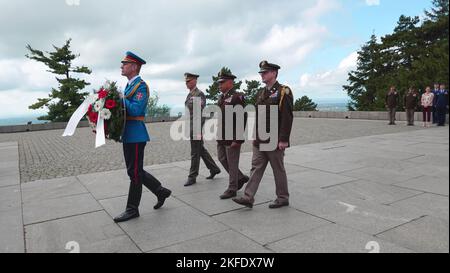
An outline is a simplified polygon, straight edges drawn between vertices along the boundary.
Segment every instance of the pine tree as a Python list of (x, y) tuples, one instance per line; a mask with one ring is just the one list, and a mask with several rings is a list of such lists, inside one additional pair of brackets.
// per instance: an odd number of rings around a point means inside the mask
[(39, 98), (37, 102), (29, 106), (29, 109), (38, 109), (46, 107), (48, 108), (48, 115), (37, 118), (40, 120), (48, 120), (54, 122), (59, 122), (68, 121), (73, 113), (83, 101), (88, 92), (78, 92), (90, 84), (82, 79), (72, 77), (71, 73), (91, 74), (91, 70), (85, 66), (72, 66), (72, 62), (80, 55), (73, 54), (70, 48), (71, 39), (66, 41), (65, 46), (59, 47), (53, 45), (54, 51), (45, 53), (39, 50), (33, 48), (28, 44), (26, 48), (30, 51), (30, 54), (24, 55), (28, 58), (43, 63), (50, 69), (47, 71), (57, 75), (56, 79), (59, 84), (59, 88), (52, 88), (48, 98)]
[(351, 100), (348, 106), (349, 110), (371, 110), (376, 108), (375, 101), (377, 91), (378, 81), (384, 67), (381, 66), (380, 59), (381, 51), (375, 35), (372, 35), (370, 41), (366, 43), (358, 53), (357, 69), (349, 73), (348, 76), (349, 85), (344, 85), (343, 88), (347, 93)]
[[(218, 76), (212, 76), (213, 83), (206, 89), (206, 98), (214, 103), (216, 103), (218, 100), (220, 93), (218, 82)], [(242, 81), (240, 81), (234, 83), (234, 88), (235, 90), (239, 90), (242, 83)], [(224, 67), (220, 70), (223, 72), (231, 73), (231, 71), (229, 68), (225, 67)]]
[(247, 105), (256, 105), (256, 101), (258, 92), (261, 90), (261, 84), (259, 81), (255, 80), (247, 81), (246, 79), (246, 87), (243, 91), (245, 94), (245, 101)]
[(434, 7), (430, 11), (424, 10), (425, 14), (427, 17), (427, 19), (435, 22), (438, 21), (444, 17), (448, 17), (449, 13), (449, 1), (447, 0), (432, 0), (432, 4)]
[[(348, 74), (348, 85), (342, 86), (351, 99), (348, 106), (349, 110), (384, 110), (384, 98), (389, 86), (394, 85), (402, 96), (411, 85), (423, 92), (426, 86), (431, 85), (435, 82), (448, 83), (449, 76), (448, 1), (432, 0), (433, 8), (425, 12), (427, 17), (421, 23), (418, 16), (410, 17), (401, 15), (397, 24), (392, 33), (381, 37), (381, 43), (377, 43), (374, 35), (362, 48), (358, 53), (358, 60), (357, 69)], [(402, 100), (398, 108), (402, 109)]]
[(302, 97), (296, 100), (294, 104), (294, 111), (317, 111), (317, 104), (313, 102), (310, 98), (306, 96), (302, 96)]

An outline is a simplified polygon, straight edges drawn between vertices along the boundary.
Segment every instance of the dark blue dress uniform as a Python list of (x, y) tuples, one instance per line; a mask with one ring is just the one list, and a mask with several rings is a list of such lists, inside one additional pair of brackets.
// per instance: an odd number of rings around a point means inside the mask
[[(436, 107), (434, 103), (434, 102), (433, 100), (432, 115), (432, 122), (433, 124), (437, 124), (438, 123), (438, 119)], [(434, 94), (434, 98), (436, 98), (437, 94), (439, 93), (439, 89), (433, 89), (432, 93)]]
[(435, 94), (434, 101), (434, 105), (436, 109), (437, 115), (437, 120), (438, 126), (445, 126), (446, 110), (449, 103), (448, 92), (447, 90), (440, 90)]
[[(146, 83), (138, 76), (127, 86), (124, 92), (124, 104), (126, 111), (126, 121), (124, 131), (122, 138), (124, 156), (128, 175), (131, 181), (130, 184), (126, 211), (114, 219), (117, 222), (125, 221), (139, 216), (138, 209), (142, 194), (142, 183), (153, 193), (157, 196), (158, 202), (153, 209), (157, 209), (163, 205), (165, 199), (170, 196), (171, 191), (161, 186), (161, 182), (143, 169), (144, 150), (147, 142), (150, 140), (144, 121), (149, 95), (149, 89)], [(122, 62), (133, 62), (142, 65), (146, 62), (131, 52), (127, 52), (126, 56)]]

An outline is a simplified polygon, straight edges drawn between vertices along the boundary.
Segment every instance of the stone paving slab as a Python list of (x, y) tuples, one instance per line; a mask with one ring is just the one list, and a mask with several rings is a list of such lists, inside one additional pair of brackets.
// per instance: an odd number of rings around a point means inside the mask
[(377, 235), (377, 237), (396, 243), (396, 244), (418, 252), (439, 252), (448, 253), (449, 249), (449, 223), (448, 219), (445, 220), (440, 218), (436, 218), (432, 216), (425, 216), (400, 226)]
[(63, 197), (24, 203), (23, 206), (23, 217), (25, 225), (61, 218), (102, 210), (101, 206), (97, 202), (90, 193)]
[(24, 240), (24, 233), (22, 217), (21, 208), (12, 208), (14, 209), (4, 210), (0, 211), (1, 215), (0, 236), (0, 253), (23, 253), (25, 249)]
[[(105, 199), (99, 201), (101, 205), (109, 215), (113, 218), (123, 212), (126, 208), (127, 200), (127, 195), (123, 196)], [(157, 198), (150, 192), (144, 192), (142, 195), (141, 201), (139, 209), (140, 215), (144, 215), (155, 212), (153, 208), (154, 204), (157, 202)], [(163, 207), (158, 210), (165, 210), (172, 209), (180, 207), (187, 206), (184, 202), (180, 202), (177, 198), (171, 197), (165, 200), (165, 202)]]
[(388, 185), (390, 185), (416, 178), (421, 176), (415, 173), (407, 173), (400, 170), (382, 168), (372, 167), (365, 167), (367, 168), (362, 168), (350, 171), (340, 173), (340, 175), (344, 175), (350, 177), (376, 182)]
[(323, 192), (313, 192), (305, 193), (292, 191), (291, 196), (297, 195), (297, 198), (292, 198), (290, 202), (290, 206), (299, 210), (322, 218), (334, 223), (353, 228), (361, 231), (365, 233), (374, 235), (391, 228), (408, 222), (419, 217), (423, 216), (420, 212), (397, 208), (379, 204), (373, 201), (363, 200), (351, 197), (346, 194), (341, 194), (341, 196), (329, 195)]
[(381, 204), (389, 204), (401, 200), (415, 196), (424, 193), (419, 191), (396, 187), (394, 186), (362, 180), (356, 181), (334, 186), (324, 189), (325, 193), (331, 196), (348, 196), (352, 198), (372, 201)]
[(216, 233), (170, 246), (150, 251), (156, 253), (271, 253), (271, 251), (250, 239), (235, 231), (231, 230), (228, 230)]
[(423, 176), (416, 178), (400, 183), (396, 183), (395, 185), (401, 187), (432, 193), (440, 194), (448, 196), (449, 194), (449, 181), (444, 178), (438, 178), (430, 176)]
[(78, 243), (80, 252), (136, 252), (139, 250), (136, 246), (112, 220), (104, 211), (100, 211), (72, 217), (26, 226), (26, 230), (27, 252), (31, 253), (38, 252), (65, 253), (70, 251), (66, 247), (67, 243), (74, 241)]
[(5, 142), (0, 144), (0, 187), (15, 185), (21, 184), (20, 183), (19, 161), (18, 154), (18, 142)]
[(0, 253), (8, 252), (19, 253), (24, 252), (25, 248), (24, 234), (22, 212), (22, 196), (20, 186), (20, 179), (18, 153), (18, 142), (5, 142), (0, 144), (0, 223)]
[(75, 177), (68, 177), (66, 178), (61, 178), (44, 181), (44, 180), (35, 181), (21, 185), (22, 194), (23, 202), (26, 203), (36, 201), (44, 201), (50, 199), (55, 199), (68, 196), (81, 194), (89, 192)]
[(294, 182), (290, 184), (291, 188), (297, 185), (303, 188), (321, 188), (349, 182), (358, 180), (358, 178), (352, 177), (345, 175), (335, 174), (318, 170), (312, 170), (310, 171), (306, 171), (304, 172), (291, 174), (288, 178), (288, 180)]
[[(178, 197), (181, 200), (190, 206), (197, 209), (210, 216), (223, 213), (242, 208), (242, 206), (234, 202), (230, 199), (222, 200), (218, 197), (224, 192), (225, 189), (217, 189), (210, 191), (205, 191), (182, 195)], [(271, 200), (258, 194), (255, 198), (255, 204), (267, 203)], [(243, 191), (239, 191), (238, 196), (243, 195)]]
[(410, 210), (417, 210), (420, 214), (424, 215), (428, 215), (444, 219), (449, 219), (449, 197), (447, 196), (436, 195), (436, 194), (425, 193), (420, 195), (415, 196), (390, 204), (390, 206)]
[(341, 160), (334, 158), (330, 158), (330, 159), (307, 162), (303, 163), (302, 166), (309, 168), (328, 172), (335, 173), (342, 173), (342, 172), (354, 170), (359, 169), (364, 167), (364, 165), (357, 163), (349, 162)]
[(173, 209), (158, 210), (153, 213), (146, 214), (144, 217), (119, 224), (121, 227), (140, 248), (145, 252), (204, 236), (229, 229), (228, 227), (190, 207), (178, 207)]
[(4, 211), (14, 209), (21, 209), (21, 199), (20, 186), (16, 185), (15, 186), (11, 186), (3, 187), (0, 188), (0, 211)]
[(229, 226), (255, 241), (263, 245), (286, 238), (304, 231), (312, 229), (316, 227), (330, 223), (330, 222), (299, 211), (292, 208), (286, 207), (276, 210), (268, 209), (266, 205), (258, 205), (250, 209), (244, 208), (240, 210), (234, 211), (224, 214), (213, 216), (213, 218), (228, 226)]
[[(352, 229), (335, 224), (331, 224), (322, 226), (273, 243), (267, 245), (268, 248), (280, 253), (369, 253), (372, 251), (376, 251), (376, 253), (409, 253), (413, 251), (396, 245), (371, 235)], [(372, 248), (373, 243), (375, 243), (375, 248)]]
[[(95, 199), (99, 200), (128, 194), (129, 184), (129, 178), (126, 173), (126, 170), (119, 170), (115, 171), (111, 171), (99, 173), (80, 175), (76, 176), (79, 180), (95, 198)], [(144, 187), (142, 187), (144, 191), (148, 190)]]

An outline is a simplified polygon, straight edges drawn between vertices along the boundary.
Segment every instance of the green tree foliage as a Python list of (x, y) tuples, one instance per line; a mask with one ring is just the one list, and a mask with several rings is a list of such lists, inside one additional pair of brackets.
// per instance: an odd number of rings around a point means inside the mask
[[(351, 99), (348, 105), (349, 110), (369, 111), (384, 110), (384, 97), (390, 86), (395, 86), (402, 97), (411, 85), (423, 92), (426, 86), (431, 85), (435, 82), (448, 83), (449, 76), (448, 37), (448, 0), (432, 0), (433, 6), (430, 11), (425, 11), (426, 18), (421, 22), (418, 16), (412, 17), (401, 15), (392, 34), (385, 35), (379, 41), (374, 34), (358, 53), (357, 69), (348, 73), (348, 84), (343, 87)], [(404, 108), (401, 102), (397, 109)]]
[(152, 117), (168, 117), (170, 116), (170, 112), (171, 108), (166, 105), (159, 106), (158, 104), (159, 100), (159, 97), (156, 91), (155, 91), (152, 96), (149, 97), (147, 105), (147, 116)]
[(294, 111), (317, 111), (317, 104), (313, 102), (310, 98), (306, 96), (302, 96), (302, 97), (296, 100), (294, 104)]
[[(218, 76), (212, 76), (213, 83), (206, 89), (206, 98), (214, 103), (216, 103), (218, 100), (220, 93), (218, 82)], [(241, 86), (242, 82), (243, 81), (239, 81), (234, 83), (234, 88), (235, 90), (239, 90)], [(226, 67), (224, 67), (220, 70), (223, 72), (226, 72), (231, 73), (230, 69)]]
[(261, 88), (261, 84), (260, 82), (256, 80), (252, 80), (250, 81), (246, 80), (246, 87), (243, 91), (245, 94), (245, 100), (247, 105), (256, 105), (256, 101), (258, 92), (263, 88)]
[(45, 64), (49, 69), (47, 71), (57, 75), (56, 79), (59, 84), (58, 88), (52, 88), (48, 98), (39, 98), (37, 102), (29, 106), (29, 109), (38, 109), (48, 107), (48, 112), (46, 116), (42, 116), (37, 119), (42, 120), (48, 120), (54, 122), (59, 122), (68, 121), (73, 113), (83, 101), (88, 92), (79, 92), (89, 85), (86, 81), (73, 77), (72, 73), (90, 74), (91, 70), (85, 66), (73, 66), (72, 63), (79, 55), (72, 53), (70, 46), (71, 39), (68, 39), (63, 47), (59, 47), (53, 46), (55, 51), (51, 52), (43, 52), (33, 48), (29, 45), (26, 47), (30, 53), (24, 56), (28, 58)]

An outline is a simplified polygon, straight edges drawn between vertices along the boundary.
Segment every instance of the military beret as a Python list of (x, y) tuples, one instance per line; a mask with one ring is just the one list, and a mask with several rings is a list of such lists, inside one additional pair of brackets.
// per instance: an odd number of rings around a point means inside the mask
[(146, 64), (146, 61), (141, 58), (135, 54), (129, 51), (127, 51), (124, 58), (121, 62), (124, 63), (130, 62), (132, 63), (136, 63), (140, 65)]
[(260, 69), (259, 73), (265, 72), (268, 71), (275, 71), (280, 69), (280, 66), (272, 63), (270, 63), (265, 60), (262, 60), (259, 65)]
[(185, 79), (186, 83), (187, 82), (193, 79), (197, 79), (199, 76), (199, 75), (186, 72), (184, 75)]
[(228, 80), (233, 80), (237, 77), (231, 73), (231, 70), (230, 72), (224, 71), (220, 71), (218, 74), (218, 82), (222, 82)]

